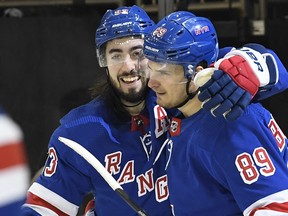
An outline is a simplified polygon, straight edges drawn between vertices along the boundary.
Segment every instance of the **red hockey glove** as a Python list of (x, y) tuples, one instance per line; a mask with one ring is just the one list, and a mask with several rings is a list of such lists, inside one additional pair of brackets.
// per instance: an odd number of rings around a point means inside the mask
[(221, 70), (229, 74), (232, 79), (234, 80), (237, 85), (241, 87), (245, 90), (247, 91), (254, 97), (257, 92), (259, 87), (260, 87), (260, 83), (250, 66), (247, 62), (242, 56), (236, 55), (235, 56), (231, 56), (228, 58), (222, 60), (218, 67)]
[[(226, 54), (225, 57), (219, 60), (214, 64), (215, 68), (208, 68), (198, 73), (195, 77), (194, 81), (196, 85), (200, 86), (200, 92), (198, 96), (203, 103), (202, 105), (203, 109), (210, 110), (214, 116), (219, 116), (223, 115), (227, 120), (234, 120), (242, 114), (247, 106), (258, 91), (260, 87), (269, 85), (271, 81), (266, 59), (266, 57), (257, 51), (248, 47), (244, 47), (238, 50), (235, 49)], [(278, 76), (277, 78), (276, 83), (278, 80)]]
[(250, 93), (254, 97), (257, 92), (259, 87), (267, 85), (270, 77), (268, 68), (266, 63), (266, 59), (259, 52), (247, 47), (244, 47), (240, 49), (235, 49), (226, 54), (224, 58), (219, 60), (215, 64), (215, 68), (222, 70), (230, 75), (231, 78), (235, 81), (237, 85)]

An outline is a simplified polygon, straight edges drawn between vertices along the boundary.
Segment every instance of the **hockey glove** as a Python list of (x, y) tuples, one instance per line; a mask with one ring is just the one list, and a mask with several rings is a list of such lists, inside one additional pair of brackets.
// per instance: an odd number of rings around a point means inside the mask
[[(247, 46), (237, 50), (235, 49), (226, 54), (225, 57), (217, 61), (214, 65), (215, 69), (205, 69), (196, 75), (194, 81), (196, 85), (200, 86), (200, 93), (198, 96), (203, 103), (202, 105), (203, 109), (208, 110), (215, 116), (219, 116), (223, 115), (227, 120), (233, 120), (239, 117), (244, 111), (247, 106), (258, 91), (260, 87), (265, 87), (278, 82), (278, 71), (276, 62), (270, 54), (262, 54), (254, 50), (256, 46), (252, 49)], [(269, 64), (266, 58), (267, 56), (273, 60)], [(270, 70), (273, 73), (271, 77)], [(262, 48), (264, 46), (258, 45)], [(274, 73), (276, 70), (276, 76)]]

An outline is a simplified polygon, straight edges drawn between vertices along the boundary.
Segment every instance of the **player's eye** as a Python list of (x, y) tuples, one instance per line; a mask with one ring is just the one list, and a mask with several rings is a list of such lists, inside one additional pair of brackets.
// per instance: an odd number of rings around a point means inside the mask
[(123, 59), (123, 55), (121, 54), (113, 54), (111, 57), (112, 60), (115, 61), (122, 61)]
[(145, 57), (143, 53), (143, 49), (138, 49), (134, 50), (130, 55), (132, 60), (133, 59), (137, 59), (141, 60), (145, 58)]

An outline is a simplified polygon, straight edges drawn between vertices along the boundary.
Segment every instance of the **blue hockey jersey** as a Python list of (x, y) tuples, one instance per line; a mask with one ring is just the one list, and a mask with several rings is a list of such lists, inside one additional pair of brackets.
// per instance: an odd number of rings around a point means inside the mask
[(202, 110), (187, 118), (172, 118), (170, 132), (171, 136), (166, 149), (168, 183), (170, 194), (170, 201), (176, 216), (191, 215), (212, 216), (253, 215), (258, 211), (256, 215), (283, 215), (288, 214), (288, 200), (287, 139), (269, 112), (259, 104), (251, 104), (238, 119), (232, 122), (228, 122), (223, 118), (215, 118), (208, 112)]
[(95, 197), (95, 212), (98, 216), (117, 215), (121, 216), (126, 215), (137, 215), (128, 204), (119, 197), (109, 186), (96, 170), (79, 155), (58, 140), (59, 136), (76, 141), (93, 154), (104, 166), (121, 185), (127, 194), (150, 215), (171, 215), (171, 211), (168, 199), (167, 179), (164, 168), (165, 162), (165, 158), (158, 160), (155, 166), (153, 165), (158, 149), (161, 145), (156, 143), (156, 139), (151, 140), (151, 134), (149, 126), (150, 119), (146, 108), (139, 116), (135, 116), (128, 122), (120, 122), (116, 116), (106, 106), (100, 98), (98, 98), (89, 103), (73, 110), (61, 120), (61, 124), (52, 135), (49, 145), (48, 158), (42, 174), (30, 188), (27, 201), (23, 210), (23, 215), (54, 215), (55, 213), (59, 215), (76, 215), (83, 198), (88, 192), (92, 192)]

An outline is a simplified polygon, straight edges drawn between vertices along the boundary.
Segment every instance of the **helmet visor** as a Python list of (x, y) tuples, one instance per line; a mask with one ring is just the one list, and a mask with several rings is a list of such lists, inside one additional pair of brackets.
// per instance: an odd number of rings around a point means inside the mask
[(139, 38), (139, 36), (132, 36), (127, 38), (127, 37), (116, 39), (109, 41), (97, 50), (97, 54), (98, 60), (100, 67), (107, 67), (112, 66), (119, 65), (130, 62), (135, 62), (139, 64), (141, 64), (142, 61), (146, 59), (143, 53), (143, 39)]
[(170, 62), (156, 62), (149, 60), (148, 65), (146, 72), (149, 75), (150, 79), (159, 80), (159, 81), (168, 83), (173, 84), (183, 84), (187, 83), (187, 79), (184, 75), (184, 68), (182, 65), (178, 64), (173, 64)]

